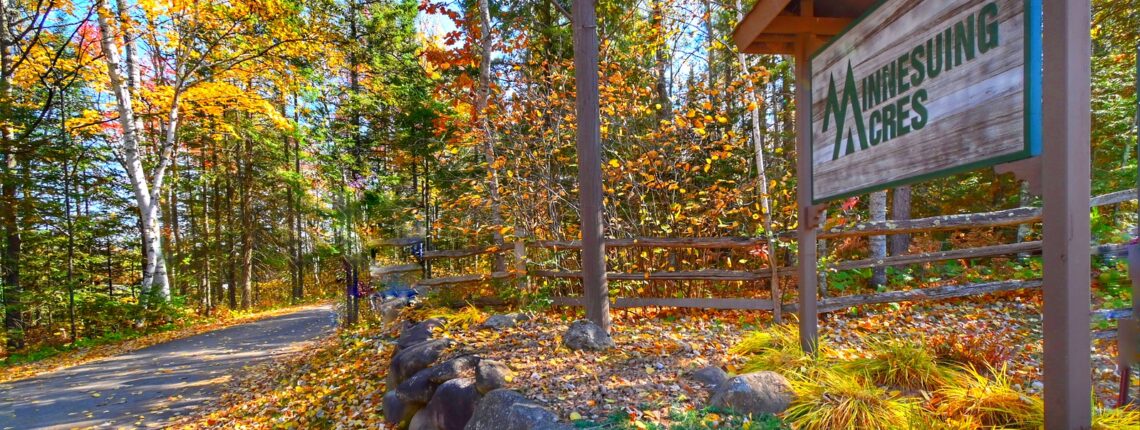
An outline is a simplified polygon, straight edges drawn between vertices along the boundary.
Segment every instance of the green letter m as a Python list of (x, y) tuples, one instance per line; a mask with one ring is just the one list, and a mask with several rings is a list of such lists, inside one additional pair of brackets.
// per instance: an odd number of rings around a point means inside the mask
[[(856, 123), (856, 130), (859, 137), (860, 149), (868, 149), (866, 132), (851, 64), (848, 60), (842, 101), (839, 100), (838, 92), (834, 83), (834, 76), (830, 77), (824, 117), (823, 132), (828, 131), (831, 118), (835, 118), (836, 129), (834, 142), (833, 160), (839, 158), (848, 106), (852, 107), (852, 113)], [(854, 142), (849, 138), (843, 155), (847, 155), (855, 152)]]

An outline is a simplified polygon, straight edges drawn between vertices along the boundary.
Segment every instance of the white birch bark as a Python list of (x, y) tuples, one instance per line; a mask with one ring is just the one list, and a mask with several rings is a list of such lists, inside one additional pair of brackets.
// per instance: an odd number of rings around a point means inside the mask
[[(775, 250), (775, 237), (773, 233), (770, 197), (769, 182), (766, 172), (766, 163), (764, 149), (764, 136), (761, 126), (764, 119), (761, 114), (761, 105), (763, 101), (757, 95), (754, 84), (750, 76), (751, 68), (749, 58), (743, 53), (737, 50), (737, 57), (741, 67), (741, 71), (748, 88), (745, 93), (748, 101), (756, 105), (756, 109), (750, 109), (751, 131), (754, 144), (754, 154), (759, 186), (761, 209), (763, 213), (763, 225), (767, 241), (767, 256), (770, 272), (770, 289), (775, 295), (779, 290), (779, 281)], [(736, 0), (736, 12), (738, 21), (743, 20), (743, 10), (740, 0)], [(779, 306), (775, 308), (774, 317), (777, 321), (781, 320)], [(779, 300), (776, 296), (772, 300)]]
[[(885, 221), (887, 213), (887, 191), (879, 191), (870, 194), (870, 212), (872, 221)], [(877, 235), (869, 238), (872, 259), (880, 260), (886, 258), (887, 254), (887, 239), (885, 235)], [(886, 273), (884, 267), (877, 267), (873, 269), (873, 273), (871, 281), (872, 285), (878, 287), (886, 284)]]
[(112, 14), (105, 0), (97, 0), (99, 26), (101, 34), (101, 44), (111, 89), (115, 97), (122, 134), (121, 139), (112, 139), (111, 144), (127, 174), (140, 216), (141, 232), (146, 254), (142, 284), (142, 290), (153, 293), (156, 298), (163, 301), (167, 300), (170, 294), (161, 242), (160, 204), (159, 193), (165, 168), (169, 161), (165, 149), (160, 155), (159, 168), (155, 171), (154, 187), (148, 182), (140, 148), (141, 139), (133, 103), (133, 94), (122, 76), (119, 48), (115, 45), (114, 36), (117, 29), (110, 23)]

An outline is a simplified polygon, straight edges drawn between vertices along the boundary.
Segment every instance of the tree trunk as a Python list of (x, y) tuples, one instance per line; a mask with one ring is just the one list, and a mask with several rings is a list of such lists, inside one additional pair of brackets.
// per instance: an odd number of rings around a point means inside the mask
[[(872, 192), (869, 200), (871, 221), (885, 221), (887, 212), (887, 204), (886, 206), (887, 195), (886, 191)], [(869, 238), (870, 251), (873, 259), (879, 259), (886, 258), (887, 254), (887, 249), (886, 236), (882, 235), (876, 235)], [(873, 269), (871, 281), (872, 287), (880, 287), (886, 285), (887, 281), (885, 267), (877, 267)]]
[[(7, 350), (13, 351), (24, 347), (20, 273), (22, 241), (17, 214), (17, 199), (19, 180), (16, 173), (19, 167), (19, 161), (15, 153), (15, 132), (9, 122), (0, 122), (0, 142), (3, 146), (2, 182), (0, 186), (0, 221), (3, 225), (5, 240), (3, 251), (3, 286), (4, 324), (7, 335)], [(11, 38), (10, 18), (12, 5), (10, 0), (0, 0), (0, 118), (13, 118), (12, 99), (11, 95), (13, 66), (12, 49), (15, 43)]]
[(651, 6), (651, 25), (653, 29), (653, 46), (655, 61), (654, 68), (656, 75), (656, 83), (657, 103), (661, 105), (657, 112), (659, 121), (672, 120), (673, 112), (669, 92), (670, 87), (668, 78), (669, 66), (667, 51), (667, 42), (665, 37), (663, 0), (653, 0)]
[[(503, 223), (498, 180), (498, 165), (495, 153), (495, 138), (488, 110), (491, 91), (492, 33), (492, 24), (489, 7), (489, 0), (478, 0), (478, 4), (480, 16), (480, 40), (481, 54), (479, 74), (480, 78), (480, 85), (476, 102), (476, 111), (478, 115), (483, 133), (483, 157), (488, 166), (487, 182), (490, 202), (492, 233), (495, 246), (503, 247), (504, 241), (502, 230)], [(499, 272), (505, 270), (505, 260), (502, 254), (496, 254), (494, 261), (494, 271)]]
[[(111, 141), (113, 148), (118, 154), (121, 163), (128, 176), (140, 218), (140, 228), (146, 256), (141, 284), (145, 302), (146, 296), (154, 295), (156, 299), (164, 301), (169, 298), (170, 291), (165, 269), (161, 238), (159, 199), (153, 194), (144, 169), (140, 145), (138, 125), (133, 107), (133, 95), (120, 73), (119, 49), (115, 46), (113, 35), (116, 30), (112, 25), (110, 19), (110, 12), (105, 0), (97, 0), (96, 7), (99, 7), (98, 22), (101, 34), (101, 45), (110, 83), (110, 87), (115, 97), (122, 134), (121, 139)], [(155, 182), (160, 185), (164, 168), (160, 167), (155, 173)], [(137, 71), (128, 71), (128, 75), (133, 75)], [(165, 164), (165, 159), (159, 165)]]
[[(751, 131), (754, 148), (754, 161), (756, 166), (759, 196), (763, 218), (764, 233), (768, 240), (766, 247), (766, 254), (771, 275), (769, 282), (769, 287), (774, 301), (780, 301), (780, 292), (775, 249), (775, 239), (773, 228), (769, 182), (767, 175), (766, 159), (764, 149), (765, 138), (764, 134), (765, 120), (762, 109), (763, 101), (757, 95), (755, 85), (751, 77), (751, 61), (744, 53), (738, 52), (737, 58), (741, 66), (741, 73), (747, 85), (746, 98), (751, 104), (755, 104), (755, 108), (750, 110)], [(740, 0), (736, 0), (736, 12), (738, 20), (742, 20), (744, 12)], [(782, 318), (780, 305), (774, 307), (774, 320), (781, 322)]]
[(252, 177), (252, 147), (250, 139), (243, 139), (244, 151), (240, 151), (241, 156), (236, 160), (239, 168), (239, 209), (241, 220), (240, 274), (239, 285), (241, 304), (241, 309), (249, 309), (252, 304), (252, 285), (253, 271), (252, 260), (254, 233), (254, 215), (251, 210), (250, 196)]
[[(904, 185), (894, 189), (892, 199), (891, 218), (894, 220), (909, 220), (911, 217), (911, 185)], [(899, 234), (890, 236), (889, 241), (889, 248), (890, 255), (902, 255), (908, 252), (911, 240), (911, 234)]]

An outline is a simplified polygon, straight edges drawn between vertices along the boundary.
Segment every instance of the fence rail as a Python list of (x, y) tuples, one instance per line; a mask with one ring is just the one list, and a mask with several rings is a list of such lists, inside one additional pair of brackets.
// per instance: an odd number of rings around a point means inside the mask
[[(819, 239), (933, 232), (940, 231), (1012, 226), (1041, 221), (1041, 207), (1022, 207), (990, 212), (946, 215), (908, 220), (873, 221), (819, 230)], [(466, 274), (418, 280), (416, 287), (433, 288), (520, 277), (556, 279), (582, 279), (581, 271), (527, 267), (527, 248), (559, 252), (581, 250), (581, 241), (544, 240), (528, 244), (516, 243), (497, 246), (451, 250), (429, 250), (422, 253), (423, 261), (467, 258), (513, 251), (513, 270)], [(818, 301), (819, 312), (833, 312), (861, 305), (936, 300), (1041, 287), (1041, 280), (1011, 280), (964, 284), (824, 298)], [(1042, 251), (1042, 241), (1025, 242), (837, 262), (824, 265), (825, 270), (845, 270), (886, 267), (962, 259), (986, 258), (1035, 253)], [(795, 265), (776, 266), (752, 270), (733, 270), (711, 269), (636, 272), (608, 272), (606, 278), (615, 281), (679, 281), (752, 282), (770, 279), (773, 275), (793, 279), (798, 276)], [(659, 237), (607, 238), (606, 247), (610, 249), (644, 248), (740, 251), (766, 245), (768, 238), (735, 237), (673, 238)], [(617, 308), (655, 306), (718, 309), (775, 310), (776, 300), (764, 298), (683, 298), (617, 297), (612, 299), (612, 306)], [(1129, 189), (1090, 198), (1090, 208), (1136, 200), (1137, 190)], [(1090, 251), (1093, 255), (1120, 256), (1125, 254), (1125, 244), (1091, 246)], [(423, 268), (418, 263), (373, 269), (373, 274), (411, 272)], [(424, 242), (421, 237), (378, 240), (373, 245), (409, 246)], [(582, 298), (573, 296), (552, 297), (555, 305), (582, 306)], [(1118, 310), (1106, 310), (1097, 314), (1109, 319), (1117, 318)], [(778, 240), (788, 240), (795, 236), (790, 231), (772, 236)], [(796, 304), (780, 304), (781, 311), (795, 312)]]

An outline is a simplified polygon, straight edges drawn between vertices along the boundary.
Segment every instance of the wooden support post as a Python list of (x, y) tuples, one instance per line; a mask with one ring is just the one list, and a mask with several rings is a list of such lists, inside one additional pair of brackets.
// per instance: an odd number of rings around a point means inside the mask
[(610, 328), (609, 300), (605, 274), (606, 270), (602, 218), (602, 187), (599, 94), (599, 54), (595, 0), (573, 0), (573, 32), (576, 93), (578, 170), (580, 209), (581, 216), (583, 284), (587, 318), (608, 333)]
[[(797, 198), (799, 214), (798, 224), (799, 306), (799, 331), (801, 346), (805, 352), (816, 353), (818, 330), (817, 297), (817, 235), (815, 224), (818, 214), (811, 200), (812, 181), (811, 172), (811, 151), (809, 139), (811, 131), (811, 121), (809, 111), (811, 96), (809, 66), (809, 49), (813, 36), (809, 34), (801, 34), (798, 38), (795, 59), (795, 82), (797, 165)], [(779, 307), (779, 298), (773, 298)]]
[(1090, 31), (1091, 13), (1090, 0), (1044, 0), (1043, 5), (1043, 83), (1044, 87), (1042, 157), (1044, 200), (1044, 242), (1043, 257), (1044, 279), (1044, 364), (1045, 427), (1049, 430), (1089, 428), (1091, 424), (1090, 397), (1091, 393), (1090, 324), (1090, 226), (1088, 203), (1090, 195), (1090, 146), (1091, 48)]

